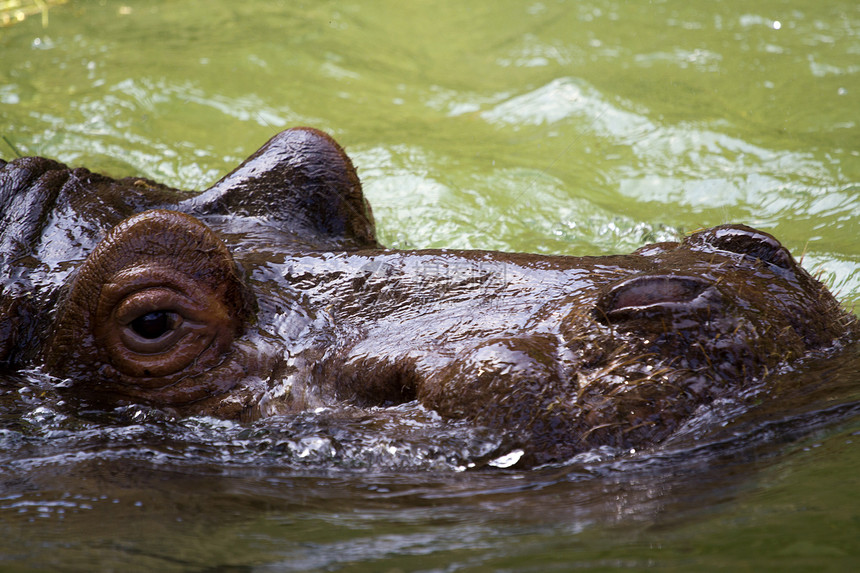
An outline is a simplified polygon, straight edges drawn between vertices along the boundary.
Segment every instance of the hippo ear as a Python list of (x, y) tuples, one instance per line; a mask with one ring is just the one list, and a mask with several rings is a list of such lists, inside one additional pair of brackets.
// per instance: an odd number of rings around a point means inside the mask
[(48, 159), (36, 157), (25, 157), (3, 165), (0, 171), (0, 272), (6, 265), (2, 262), (13, 260), (26, 254), (41, 233), (47, 219), (71, 173), (66, 166)]
[(195, 215), (221, 214), (260, 217), (302, 240), (328, 248), (370, 248), (378, 246), (371, 209), (364, 197), (356, 171), (343, 149), (327, 134), (311, 128), (294, 128), (279, 133), (237, 168), (200, 195), (179, 205), (180, 209)]

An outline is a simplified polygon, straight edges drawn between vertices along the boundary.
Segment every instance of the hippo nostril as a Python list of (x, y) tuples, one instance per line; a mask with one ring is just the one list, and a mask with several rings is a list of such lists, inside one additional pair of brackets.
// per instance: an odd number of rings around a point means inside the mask
[(788, 270), (793, 269), (794, 262), (788, 250), (775, 238), (767, 233), (742, 225), (728, 225), (707, 230), (692, 236), (688, 240), (689, 244), (700, 247), (705, 247), (709, 250), (716, 250), (737, 253)]
[(654, 311), (675, 312), (693, 308), (705, 293), (715, 290), (711, 283), (699, 277), (667, 275), (650, 275), (634, 277), (613, 285), (600, 296), (595, 306), (595, 314), (598, 319), (607, 322), (611, 319), (619, 319), (646, 314)]

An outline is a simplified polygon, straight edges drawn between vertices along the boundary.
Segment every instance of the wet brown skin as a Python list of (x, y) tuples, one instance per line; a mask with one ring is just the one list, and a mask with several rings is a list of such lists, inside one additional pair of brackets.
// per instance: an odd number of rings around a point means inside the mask
[(0, 166), (0, 365), (11, 370), (38, 366), (69, 385), (69, 394), (104, 407), (133, 401), (171, 409), (182, 415), (205, 414), (241, 419), (346, 403), (372, 408), (415, 400), (449, 418), (466, 419), (507, 433), (525, 451), (524, 464), (563, 460), (596, 445), (643, 449), (669, 437), (696, 409), (724, 396), (779, 400), (767, 384), (767, 373), (816, 355), (838, 352), (839, 346), (858, 338), (858, 323), (771, 235), (744, 226), (723, 226), (690, 235), (682, 242), (646, 246), (629, 256), (569, 257), (474, 251), (392, 251), (376, 242), (372, 216), (349, 158), (329, 136), (305, 127), (280, 133), (232, 173), (201, 194), (183, 192), (140, 179), (115, 180), (41, 158), (23, 158)]

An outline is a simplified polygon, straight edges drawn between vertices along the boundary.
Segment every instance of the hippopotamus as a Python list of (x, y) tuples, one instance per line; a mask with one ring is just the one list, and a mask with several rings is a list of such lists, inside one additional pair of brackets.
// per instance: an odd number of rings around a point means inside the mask
[(457, 250), (391, 250), (378, 243), (372, 213), (351, 160), (333, 138), (310, 127), (282, 131), (230, 173), (202, 192), (181, 191), (144, 178), (115, 179), (37, 156), (0, 163), (0, 370), (40, 370), (67, 395), (90, 408), (143, 403), (181, 416), (204, 415), (243, 421), (319, 408), (383, 408), (414, 401), (441, 416), (512, 435), (527, 464), (557, 463), (596, 446), (640, 449), (655, 446), (673, 434), (699, 408), (746, 392), (769, 398), (769, 374), (858, 339), (858, 321), (769, 234), (743, 225), (724, 225), (695, 232), (676, 242), (653, 243), (626, 255), (583, 257)]

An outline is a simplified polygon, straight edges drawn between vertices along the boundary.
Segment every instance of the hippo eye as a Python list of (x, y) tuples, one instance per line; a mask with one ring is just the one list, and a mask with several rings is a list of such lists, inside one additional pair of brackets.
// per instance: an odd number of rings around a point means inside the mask
[(214, 373), (233, 369), (240, 358), (234, 346), (254, 312), (253, 298), (226, 244), (198, 219), (175, 211), (155, 210), (142, 212), (122, 221), (109, 231), (77, 269), (53, 323), (46, 344), (45, 369), (99, 390), (110, 388), (130, 397), (139, 397), (157, 403), (183, 404), (210, 397), (237, 383), (237, 376), (218, 376)]
[(150, 340), (158, 339), (176, 327), (181, 319), (176, 313), (164, 311), (157, 311), (148, 313), (132, 321), (129, 325), (134, 332), (144, 338)]
[(222, 351), (234, 336), (235, 326), (227, 308), (220, 301), (220, 296), (201, 283), (171, 270), (152, 266), (128, 268), (115, 275), (103, 288), (99, 306), (101, 319), (96, 332), (97, 338), (108, 352), (112, 365), (124, 373), (135, 377), (156, 378), (178, 372), (197, 362), (207, 352)]

